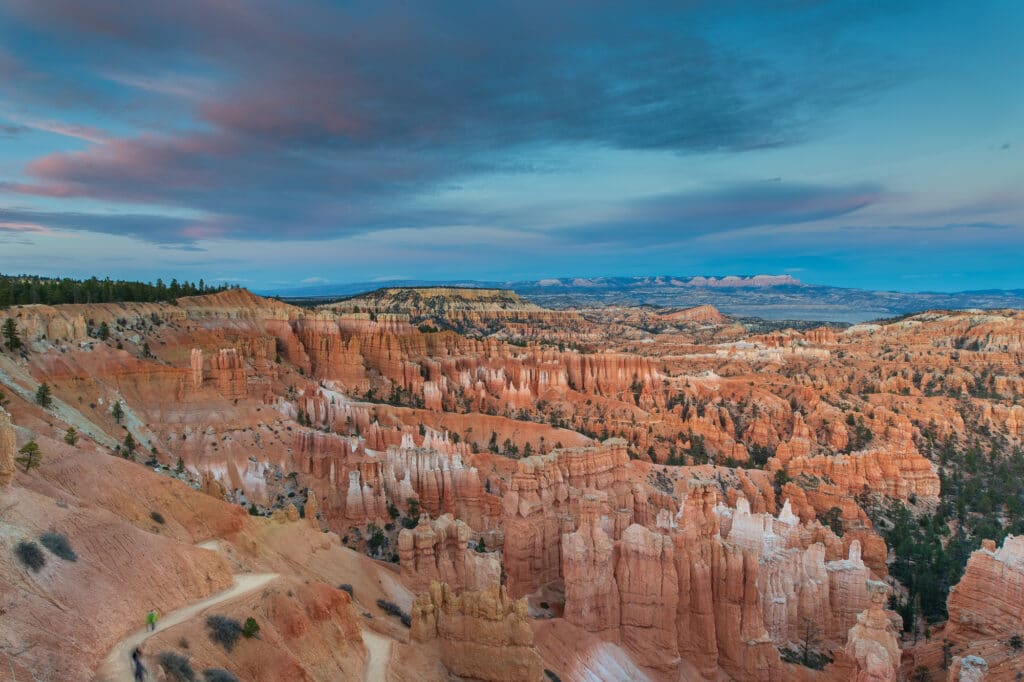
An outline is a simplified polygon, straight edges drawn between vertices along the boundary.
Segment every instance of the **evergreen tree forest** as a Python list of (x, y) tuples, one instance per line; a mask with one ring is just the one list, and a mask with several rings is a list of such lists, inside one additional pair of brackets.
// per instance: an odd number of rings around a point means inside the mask
[(998, 442), (985, 443), (975, 440), (961, 444), (952, 439), (940, 443), (925, 428), (922, 451), (938, 464), (941, 488), (939, 505), (933, 510), (912, 510), (895, 499), (887, 503), (865, 496), (860, 500), (896, 557), (889, 567), (890, 573), (909, 591), (907, 597), (894, 600), (893, 607), (903, 616), (905, 627), (910, 632), (917, 617), (930, 624), (947, 618), (946, 600), (949, 592), (961, 577), (971, 553), (979, 548), (983, 539), (993, 539), (1000, 545), (1007, 534), (1024, 534), (1024, 451), (1019, 447), (1010, 448)]
[(0, 275), (0, 308), (16, 305), (35, 304), (53, 305), (71, 303), (150, 302), (162, 302), (171, 301), (180, 297), (220, 292), (230, 287), (208, 285), (201, 279), (196, 283), (172, 279), (169, 284), (158, 278), (155, 283), (122, 280), (100, 279), (94, 277), (84, 280), (65, 278), (51, 278), (23, 275)]

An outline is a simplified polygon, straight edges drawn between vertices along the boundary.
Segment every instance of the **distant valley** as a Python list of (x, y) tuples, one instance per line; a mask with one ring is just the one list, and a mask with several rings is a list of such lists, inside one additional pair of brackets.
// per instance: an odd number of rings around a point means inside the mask
[(951, 292), (912, 292), (878, 291), (803, 283), (787, 275), (756, 275), (715, 277), (693, 276), (609, 277), (587, 278), (551, 278), (532, 281), (490, 281), (454, 280), (442, 282), (421, 281), (333, 284), (264, 292), (288, 299), (336, 299), (375, 290), (385, 286), (426, 286), (495, 287), (511, 289), (531, 302), (550, 308), (575, 308), (606, 305), (686, 308), (710, 304), (728, 315), (780, 320), (812, 320), (853, 323), (935, 309), (991, 309), (1024, 308), (1024, 289)]

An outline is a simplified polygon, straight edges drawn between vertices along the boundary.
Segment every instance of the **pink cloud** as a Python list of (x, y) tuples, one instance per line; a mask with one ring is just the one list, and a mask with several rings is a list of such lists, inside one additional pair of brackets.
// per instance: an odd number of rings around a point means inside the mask
[(32, 129), (87, 141), (98, 144), (106, 142), (112, 138), (105, 132), (94, 127), (49, 120), (14, 118), (15, 122)]
[(47, 234), (52, 233), (52, 230), (45, 226), (37, 223), (16, 221), (6, 221), (0, 220), (0, 231), (22, 233), (26, 233)]

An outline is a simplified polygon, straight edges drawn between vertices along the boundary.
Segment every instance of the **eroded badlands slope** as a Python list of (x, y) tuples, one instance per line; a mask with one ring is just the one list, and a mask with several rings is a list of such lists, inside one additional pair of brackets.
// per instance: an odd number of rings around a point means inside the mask
[[(932, 312), (884, 324), (754, 334), (708, 307), (686, 311), (618, 308), (553, 313), (506, 292), (398, 291), (323, 309), (304, 309), (235, 290), (163, 304), (24, 306), (0, 312), (16, 321), (27, 347), (0, 353), (0, 385), (13, 426), (0, 414), (1, 648), (16, 672), (86, 679), (153, 606), (167, 613), (215, 594), (246, 572), (279, 575), (263, 589), (217, 606), (216, 614), (259, 621), (261, 634), (227, 651), (207, 638), (204, 612), (153, 637), (144, 644), (151, 667), (165, 651), (187, 657), (196, 671), (221, 667), (244, 679), (443, 679), (449, 674), (492, 680), (585, 679), (892, 679), (926, 672), (935, 679), (981, 668), (969, 656), (983, 657), (994, 680), (1024, 668), (1010, 639), (1022, 629), (1019, 591), (1024, 575), (1017, 539), (976, 551), (956, 589), (966, 556), (986, 538), (1021, 532), (1017, 508), (1008, 499), (958, 509), (951, 491), (976, 494), (986, 479), (976, 460), (1012, 468), (1024, 433), (1024, 315), (1018, 312)], [(68, 537), (78, 561), (47, 555), (38, 572), (17, 559), (17, 545), (49, 531)], [(953, 553), (964, 559), (931, 581), (917, 552)], [(30, 440), (41, 447), (41, 467), (25, 472), (12, 458)], [(927, 526), (932, 545), (920, 547), (902, 533)], [(52, 390), (53, 404), (43, 407), (34, 399), (42, 382)], [(979, 609), (973, 596), (986, 589), (1003, 596)]]

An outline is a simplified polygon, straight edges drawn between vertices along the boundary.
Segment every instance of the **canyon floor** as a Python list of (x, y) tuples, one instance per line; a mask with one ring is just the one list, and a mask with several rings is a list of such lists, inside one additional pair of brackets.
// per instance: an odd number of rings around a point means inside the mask
[[(28, 305), (0, 309), (0, 321), (14, 320), (22, 347), (0, 349), (0, 672), (13, 680), (131, 680), (131, 652), (139, 646), (151, 680), (228, 680), (1015, 680), (1024, 676), (1024, 312), (1013, 310), (934, 310), (850, 326), (780, 325), (724, 315), (709, 305), (683, 309), (609, 304), (553, 311), (502, 289), (391, 288), (313, 307), (300, 307), (235, 289), (163, 303)], [(155, 633), (143, 631), (147, 611), (163, 614)]]

